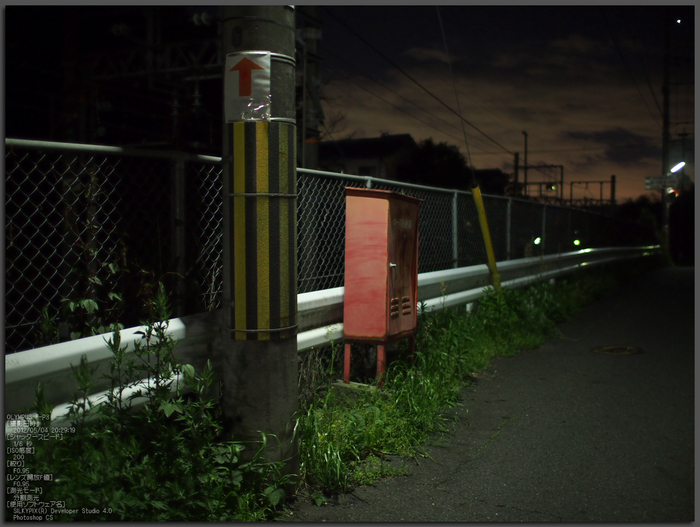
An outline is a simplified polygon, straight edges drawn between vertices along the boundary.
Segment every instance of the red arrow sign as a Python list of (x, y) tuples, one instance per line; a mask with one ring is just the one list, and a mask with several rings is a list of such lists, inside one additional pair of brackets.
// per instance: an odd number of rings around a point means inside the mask
[(239, 71), (239, 97), (251, 96), (252, 92), (252, 70), (256, 69), (259, 70), (263, 70), (263, 68), (247, 58), (244, 58), (236, 64), (230, 71)]

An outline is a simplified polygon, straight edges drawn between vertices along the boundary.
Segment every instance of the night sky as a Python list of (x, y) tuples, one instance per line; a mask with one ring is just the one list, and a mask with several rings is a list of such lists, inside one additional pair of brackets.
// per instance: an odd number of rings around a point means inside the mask
[[(617, 176), (617, 199), (634, 198), (644, 193), (644, 178), (661, 174), (664, 35), (664, 7), (468, 6), (394, 6), (318, 8), (324, 24), (322, 46), (326, 116), (346, 116), (330, 133), (334, 137), (375, 137), (383, 133), (410, 133), (417, 141), (427, 138), (457, 145), (477, 169), (497, 168), (513, 173), (513, 153), (517, 151), (523, 163), (525, 135), (527, 131), (528, 165), (564, 165), (566, 199), (569, 195), (569, 181), (609, 181), (612, 174)], [(694, 6), (670, 7), (671, 104), (671, 166), (683, 156), (680, 134), (686, 133), (685, 172), (693, 179), (694, 101)], [(574, 198), (599, 197), (599, 185), (592, 184), (587, 191), (581, 184), (574, 191)], [(544, 181), (559, 171), (529, 169), (528, 181)], [(456, 86), (467, 135), (467, 150), (459, 118), (441, 103), (457, 111)], [(444, 35), (449, 53), (449, 62), (445, 50)]]
[[(612, 174), (617, 176), (617, 201), (645, 194), (644, 177), (661, 175), (662, 120), (665, 8), (628, 6), (543, 7), (450, 5), (437, 8), (433, 6), (330, 6), (317, 8), (323, 29), (320, 43), (322, 95), (326, 120), (325, 139), (376, 137), (383, 133), (412, 135), (417, 142), (427, 138), (456, 145), (477, 169), (497, 168), (512, 174), (515, 151), (523, 164), (526, 130), (529, 165), (564, 165), (565, 197), (569, 198), (569, 181), (609, 181)], [(64, 60), (68, 58), (89, 66), (143, 38), (143, 7), (81, 8), (5, 7), (5, 73), (6, 136), (74, 141), (77, 132), (50, 117), (75, 111), (69, 105), (79, 97)], [(137, 80), (101, 82), (89, 117), (100, 134), (86, 138), (84, 142), (162, 144), (172, 140), (172, 100)], [(669, 7), (671, 163), (686, 159), (685, 173), (694, 179), (694, 6)], [(220, 151), (221, 105), (220, 79), (201, 82), (198, 114), (193, 114), (192, 84), (180, 99), (180, 126), (201, 121), (200, 131), (194, 131), (214, 156)], [(196, 27), (191, 21), (195, 7), (163, 7), (164, 38), (198, 40), (216, 35), (216, 26)], [(558, 177), (559, 169), (528, 170), (529, 182)], [(599, 186), (593, 183), (588, 190), (578, 185), (573, 198), (599, 197)], [(112, 27), (123, 22), (134, 26), (129, 39), (113, 35)], [(456, 88), (467, 135), (466, 146), (459, 117)], [(443, 35), (449, 50), (448, 62)]]

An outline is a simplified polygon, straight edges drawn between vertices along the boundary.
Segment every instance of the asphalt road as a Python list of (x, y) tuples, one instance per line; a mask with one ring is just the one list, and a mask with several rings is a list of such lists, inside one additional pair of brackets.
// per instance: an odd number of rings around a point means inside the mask
[[(695, 520), (694, 481), (694, 268), (666, 268), (632, 278), (614, 296), (594, 302), (569, 321), (559, 326), (565, 338), (548, 341), (543, 347), (494, 361), (477, 383), (463, 390), (461, 418), (453, 434), (444, 436), (428, 449), (431, 458), (406, 464), (410, 474), (381, 481), (340, 496), (321, 506), (299, 500), (288, 520), (307, 522), (622, 522), (689, 522)], [(621, 355), (592, 352), (598, 346), (631, 346), (643, 348), (642, 353)]]

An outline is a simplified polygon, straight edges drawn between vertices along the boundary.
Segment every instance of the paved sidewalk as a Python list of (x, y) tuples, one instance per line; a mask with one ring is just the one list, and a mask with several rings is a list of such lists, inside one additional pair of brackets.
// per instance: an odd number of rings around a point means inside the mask
[[(615, 296), (592, 303), (571, 320), (559, 326), (565, 338), (548, 341), (542, 348), (496, 360), (477, 384), (464, 389), (460, 421), (453, 433), (428, 449), (432, 458), (409, 464), (409, 474), (355, 490), (320, 508), (308, 502), (297, 503), (290, 519), (303, 522), (550, 522), (694, 522), (694, 268), (667, 268), (633, 278)], [(592, 352), (596, 346), (640, 346), (644, 351), (638, 354), (615, 355)]]

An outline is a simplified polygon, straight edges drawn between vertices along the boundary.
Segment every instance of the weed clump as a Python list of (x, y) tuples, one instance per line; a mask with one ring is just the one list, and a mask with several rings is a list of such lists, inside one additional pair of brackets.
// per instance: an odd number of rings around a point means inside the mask
[[(281, 463), (265, 463), (264, 456), (267, 439), (264, 435), (256, 446), (222, 438), (222, 428), (216, 416), (217, 404), (209, 394), (213, 379), (211, 363), (198, 376), (192, 366), (179, 364), (173, 354), (176, 341), (167, 333), (170, 310), (164, 289), (161, 284), (152, 305), (156, 320), (146, 323), (141, 340), (135, 342), (133, 355), (127, 356), (117, 329), (108, 343), (112, 355), (109, 378), (111, 386), (102, 405), (95, 405), (88, 397), (92, 392), (92, 374), (85, 356), (73, 371), (79, 391), (67, 416), (72, 422), (69, 433), (49, 433), (47, 440), (33, 442), (33, 456), (27, 456), (26, 465), (32, 474), (50, 474), (50, 479), (41, 482), (43, 503), (56, 503), (55, 509), (63, 508), (65, 512), (49, 514), (47, 518), (68, 521), (260, 521), (267, 520), (284, 500), (288, 476), (280, 476)], [(34, 411), (43, 424), (53, 409), (45, 401), (42, 386), (38, 384)], [(250, 461), (242, 462), (241, 453), (251, 446), (257, 450)], [(142, 409), (131, 408), (140, 400), (145, 402)], [(138, 385), (130, 382), (134, 378), (143, 380)]]
[[(404, 472), (385, 460), (392, 454), (410, 458), (420, 457), (424, 445), (437, 433), (449, 431), (450, 419), (448, 410), (458, 405), (462, 389), (471, 382), (473, 374), (486, 368), (494, 357), (514, 355), (521, 350), (538, 348), (546, 339), (560, 336), (557, 325), (575, 314), (583, 305), (611, 291), (617, 284), (613, 274), (606, 273), (561, 280), (555, 285), (546, 281), (522, 290), (505, 290), (500, 294), (490, 291), (479, 302), (476, 311), (470, 314), (462, 307), (429, 312), (421, 305), (415, 359), (411, 366), (403, 359), (389, 364), (382, 390), (362, 390), (347, 396), (347, 390), (333, 386), (340, 361), (341, 346), (333, 343), (322, 361), (320, 350), (314, 352), (313, 364), (328, 368), (312, 372), (301, 370), (304, 378), (314, 378), (313, 386), (305, 391), (297, 426), (300, 444), (301, 480), (313, 491), (312, 495), (318, 504), (323, 501), (317, 491), (332, 492), (345, 491), (354, 486), (370, 483), (377, 477)], [(407, 349), (404, 341), (399, 344), (399, 355)]]

